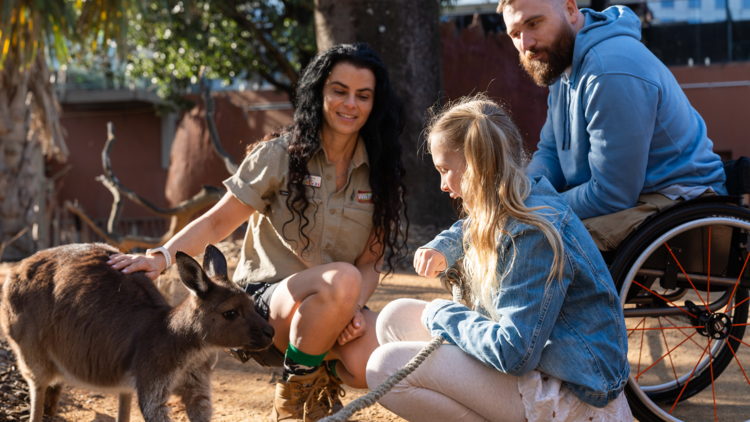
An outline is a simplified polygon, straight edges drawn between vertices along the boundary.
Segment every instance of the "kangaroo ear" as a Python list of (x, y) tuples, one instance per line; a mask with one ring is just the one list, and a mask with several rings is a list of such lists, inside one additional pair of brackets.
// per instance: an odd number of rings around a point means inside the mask
[(211, 283), (209, 278), (198, 263), (193, 258), (186, 254), (178, 251), (176, 254), (176, 260), (180, 279), (190, 292), (199, 297), (202, 297), (209, 289)]
[(227, 262), (224, 256), (220, 250), (211, 244), (208, 244), (205, 249), (204, 254), (203, 267), (207, 275), (212, 278), (218, 276), (227, 277)]

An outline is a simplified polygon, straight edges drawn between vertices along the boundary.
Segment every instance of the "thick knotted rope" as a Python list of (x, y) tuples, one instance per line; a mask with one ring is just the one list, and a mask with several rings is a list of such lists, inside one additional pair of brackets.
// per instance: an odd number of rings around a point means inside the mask
[[(384, 382), (376, 388), (367, 394), (352, 401), (341, 410), (335, 414), (322, 419), (320, 422), (346, 422), (353, 415), (357, 412), (373, 405), (397, 384), (417, 369), (426, 358), (428, 356), (442, 345), (443, 341), (442, 336), (435, 336), (412, 360), (401, 369), (392, 375)], [(443, 276), (444, 280), (450, 283), (452, 287), (453, 301), (460, 303), (463, 299), (463, 290), (461, 284), (459, 271), (452, 267)]]

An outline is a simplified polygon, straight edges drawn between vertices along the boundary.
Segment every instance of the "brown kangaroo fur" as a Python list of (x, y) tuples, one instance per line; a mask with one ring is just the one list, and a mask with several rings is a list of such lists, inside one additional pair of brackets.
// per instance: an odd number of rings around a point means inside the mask
[(192, 293), (179, 307), (171, 308), (159, 293), (153, 282), (142, 273), (125, 275), (106, 264), (110, 255), (119, 251), (105, 244), (66, 245), (42, 251), (23, 261), (10, 273), (2, 289), (0, 324), (19, 360), (19, 367), (30, 388), (31, 398), (31, 422), (42, 422), (42, 413), (53, 416), (56, 412), (63, 380), (86, 388), (119, 393), (118, 422), (128, 422), (133, 391), (136, 395), (145, 421), (170, 421), (166, 402), (171, 393), (182, 397), (190, 421), (210, 421), (212, 414), (210, 376), (211, 352), (215, 347), (260, 350), (271, 345), (274, 331), (268, 322), (255, 313), (252, 299), (227, 278), (226, 260), (217, 248), (209, 244), (205, 250), (203, 268), (187, 254), (178, 252), (176, 258), (180, 279)]

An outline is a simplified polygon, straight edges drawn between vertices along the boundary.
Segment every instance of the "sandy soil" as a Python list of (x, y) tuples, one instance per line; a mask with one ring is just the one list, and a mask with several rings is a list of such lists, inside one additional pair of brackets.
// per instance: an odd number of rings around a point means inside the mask
[[(241, 364), (220, 351), (212, 379), (213, 389), (214, 421), (264, 421), (270, 410), (276, 382), (281, 374), (279, 369), (273, 370), (259, 366), (252, 361)], [(114, 421), (117, 413), (117, 400), (116, 396), (69, 387), (65, 387), (58, 416), (47, 421)], [(734, 361), (720, 377), (715, 389), (719, 421), (745, 421), (750, 413), (750, 404), (747, 399), (750, 388), (750, 381), (739, 366)], [(376, 312), (389, 302), (399, 297), (411, 297), (429, 301), (437, 297), (450, 298), (437, 281), (402, 273), (384, 279), (368, 304)], [(668, 349), (672, 348), (687, 337), (674, 330), (665, 338), (656, 331), (646, 333), (642, 340), (630, 342), (630, 357), (632, 371), (644, 371), (644, 364), (638, 369), (638, 360), (652, 363)], [(687, 406), (680, 405), (674, 415), (686, 420), (714, 420), (713, 390), (709, 387), (691, 400)], [(695, 365), (698, 346), (692, 348), (684, 347), (673, 354), (667, 365), (667, 358), (652, 368), (647, 376), (657, 379), (669, 380), (674, 366), (679, 371)], [(168, 274), (160, 279), (157, 285), (172, 304), (178, 302), (188, 294), (175, 279), (176, 274)], [(378, 404), (357, 414), (352, 420), (365, 421), (403, 421)], [(177, 398), (168, 403), (172, 410), (172, 418), (177, 421), (188, 421), (184, 409)], [(750, 347), (742, 347), (737, 354), (746, 367), (750, 367)], [(348, 389), (345, 403), (367, 392)], [(133, 421), (144, 421), (134, 400), (132, 413)], [(0, 282), (4, 281), (9, 264), (0, 264)], [(627, 327), (633, 328), (630, 320)]]

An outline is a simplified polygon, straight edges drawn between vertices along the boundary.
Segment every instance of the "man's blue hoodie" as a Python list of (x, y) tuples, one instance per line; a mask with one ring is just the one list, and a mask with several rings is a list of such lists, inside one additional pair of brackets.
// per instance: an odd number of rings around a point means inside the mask
[(713, 143), (708, 139), (705, 122), (691, 105), (672, 74), (640, 41), (640, 20), (628, 7), (614, 6), (601, 13), (582, 8), (585, 24), (576, 36), (572, 66), (569, 78), (565, 73), (550, 89), (547, 119), (541, 133), (541, 138), (529, 168), (529, 175), (545, 175), (558, 191), (563, 191), (562, 196), (581, 219), (608, 214), (636, 206), (639, 194), (657, 192), (671, 185), (694, 186), (711, 186), (718, 194), (727, 194), (724, 185), (725, 177), (720, 157), (712, 152)]

